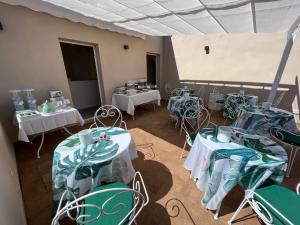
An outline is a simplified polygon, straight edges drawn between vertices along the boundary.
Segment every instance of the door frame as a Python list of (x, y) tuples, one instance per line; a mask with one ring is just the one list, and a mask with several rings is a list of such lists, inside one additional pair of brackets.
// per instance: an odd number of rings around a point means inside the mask
[[(104, 83), (102, 73), (100, 57), (99, 48), (98, 44), (94, 43), (90, 43), (81, 41), (59, 38), (59, 44), (61, 43), (65, 43), (79, 45), (91, 47), (93, 48), (95, 64), (96, 68), (97, 78), (98, 85), (100, 98), (101, 102), (101, 105), (105, 105), (105, 98)], [(71, 92), (70, 85), (69, 88), (71, 94), (72, 94)], [(62, 52), (61, 50), (61, 54), (62, 56)], [(68, 84), (69, 86), (69, 81)], [(72, 97), (72, 95), (70, 96)]]
[[(156, 81), (156, 85), (159, 87), (160, 87), (160, 82), (161, 84), (160, 79), (160, 54), (148, 52), (146, 52), (146, 67), (147, 65), (147, 55), (155, 56), (156, 66), (156, 78), (155, 76)], [(148, 74), (147, 75), (148, 77)]]

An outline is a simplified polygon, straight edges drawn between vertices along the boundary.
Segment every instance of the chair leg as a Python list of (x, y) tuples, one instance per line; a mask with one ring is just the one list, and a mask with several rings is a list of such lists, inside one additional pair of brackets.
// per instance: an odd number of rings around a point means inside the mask
[(70, 135), (73, 135), (73, 133), (72, 133), (64, 126), (62, 127), (64, 131)]
[(182, 128), (183, 122), (181, 122), (180, 129), (180, 137), (182, 134)]
[(289, 177), (293, 166), (293, 164), (297, 154), (297, 150), (295, 150), (292, 146), (292, 148), (289, 159), (289, 161), (290, 159), (287, 173), (287, 177)]
[(217, 220), (218, 220), (219, 216), (220, 209), (221, 207), (221, 202), (217, 209), (215, 214), (214, 215), (214, 219)]
[(245, 197), (234, 214), (228, 222), (229, 225), (233, 224), (232, 223), (240, 212), (244, 207), (246, 205), (247, 201), (247, 197), (245, 195)]
[(212, 117), (214, 110), (211, 109), (210, 112), (210, 116)]
[(180, 158), (183, 158), (183, 156), (186, 145), (187, 142), (185, 141), (181, 154)]
[(37, 153), (37, 159), (41, 158), (40, 157), (40, 152), (44, 142), (44, 132), (42, 132), (41, 137), (41, 142), (38, 148)]
[(179, 121), (180, 120), (176, 119), (175, 128), (177, 128)]

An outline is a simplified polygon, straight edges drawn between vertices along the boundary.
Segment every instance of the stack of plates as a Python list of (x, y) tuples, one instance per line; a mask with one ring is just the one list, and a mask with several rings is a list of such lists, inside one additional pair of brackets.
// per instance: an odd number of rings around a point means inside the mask
[(115, 93), (118, 94), (123, 94), (126, 89), (125, 87), (118, 87), (115, 89)]

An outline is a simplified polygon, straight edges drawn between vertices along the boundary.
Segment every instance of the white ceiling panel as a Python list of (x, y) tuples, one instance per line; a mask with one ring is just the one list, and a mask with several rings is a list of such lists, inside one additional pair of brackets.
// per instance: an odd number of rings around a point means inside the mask
[(225, 30), (226, 32), (231, 33), (243, 33), (254, 32), (253, 20), (252, 13), (251, 4), (249, 3), (245, 5), (230, 7), (232, 8), (218, 9), (210, 10), (211, 13), (215, 18), (222, 26)]
[(256, 14), (257, 28), (257, 32), (265, 32), (282, 31), (286, 31), (289, 26), (293, 23), (300, 14), (300, 0), (286, 0), (284, 1), (271, 2), (269, 1), (262, 1), (255, 4)]
[(178, 12), (183, 11), (194, 9), (201, 7), (202, 7), (202, 4), (197, 0), (156, 0), (156, 2), (170, 11), (174, 12)]
[(145, 35), (162, 36), (182, 34), (199, 34), (222, 33), (239, 33), (270, 32), (287, 31), (296, 18), (300, 15), (300, 0), (0, 0), (8, 4), (24, 6), (37, 11), (45, 12), (58, 17), (62, 17), (76, 22), (80, 22), (101, 28), (136, 36), (142, 37)]
[(181, 18), (183, 18), (187, 21), (192, 25), (197, 28), (202, 32), (205, 34), (216, 33), (225, 33), (225, 32), (221, 25), (219, 25), (217, 21), (214, 17), (209, 14), (207, 10), (203, 10), (201, 11), (196, 13), (184, 15), (181, 15)]

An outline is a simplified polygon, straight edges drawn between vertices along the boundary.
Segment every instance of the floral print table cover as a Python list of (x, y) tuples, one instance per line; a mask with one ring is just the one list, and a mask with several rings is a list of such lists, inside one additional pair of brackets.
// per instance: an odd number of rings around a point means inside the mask
[[(224, 101), (224, 106), (223, 117), (225, 117), (229, 116), (234, 119), (235, 119), (241, 105), (245, 104), (246, 105), (256, 105), (258, 100), (258, 97), (254, 95), (248, 94), (243, 95), (239, 93), (230, 93), (226, 95)], [(226, 101), (228, 97), (232, 97), (232, 101)]]
[(255, 131), (256, 133), (261, 135), (268, 134), (271, 127), (279, 127), (291, 132), (295, 133), (299, 133), (296, 124), (293, 114), (287, 111), (281, 109), (275, 108), (271, 108), (268, 110), (264, 110), (257, 106), (244, 106), (241, 110), (237, 117), (237, 119), (233, 122), (232, 126), (238, 127)]
[[(78, 135), (76, 134), (69, 137), (60, 143), (55, 150), (54, 153), (52, 169), (52, 183), (53, 189), (54, 211), (55, 212), (58, 202), (62, 194), (65, 190), (70, 190), (78, 197), (83, 195), (92, 188), (100, 185), (104, 183), (119, 181), (125, 183), (129, 183), (133, 178), (135, 171), (132, 165), (131, 160), (137, 156), (137, 152), (133, 141), (128, 131), (120, 128), (110, 127), (101, 127), (97, 128), (93, 128), (92, 132), (95, 143), (91, 144), (86, 147), (81, 146)], [(110, 136), (110, 140), (98, 141), (96, 140), (102, 132), (104, 132)]]
[(246, 131), (242, 129), (233, 129), (232, 142), (226, 143), (219, 142), (217, 138), (217, 132), (216, 128), (204, 128), (199, 133), (184, 164), (185, 168), (191, 171), (191, 177), (198, 179), (196, 183), (197, 187), (205, 193), (201, 202), (203, 206), (211, 210), (216, 210), (220, 205), (223, 199), (236, 184), (240, 184), (245, 190), (253, 188), (267, 171), (273, 172), (268, 179), (276, 183), (281, 183), (284, 177), (287, 166), (287, 155), (284, 149), (276, 143), (265, 137), (259, 136), (252, 133), (250, 134)]
[(175, 119), (176, 121), (180, 120), (180, 119), (183, 115), (186, 109), (183, 105), (186, 100), (198, 100), (198, 97), (188, 96), (190, 97), (186, 98), (182, 96), (173, 96), (175, 97), (170, 97), (167, 108), (169, 110), (171, 117)]

